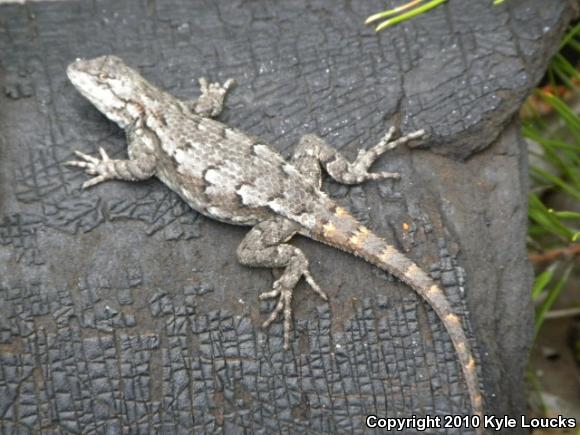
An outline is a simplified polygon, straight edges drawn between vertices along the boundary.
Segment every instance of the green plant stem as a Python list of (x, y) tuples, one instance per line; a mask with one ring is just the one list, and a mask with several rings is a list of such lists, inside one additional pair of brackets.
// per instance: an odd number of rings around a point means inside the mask
[(382, 18), (386, 18), (390, 16), (394, 15), (422, 2), (424, 0), (413, 0), (401, 6), (382, 12), (375, 14), (367, 18), (364, 25), (369, 24)]
[(425, 12), (447, 1), (448, 0), (433, 0), (408, 12), (402, 14), (398, 16), (385, 21), (376, 27), (375, 31), (378, 32), (385, 28), (406, 20)]
[(536, 337), (545, 319), (545, 315), (552, 306), (558, 297), (562, 289), (567, 281), (573, 266), (574, 265), (570, 264), (556, 284), (549, 290), (548, 295), (546, 299), (541, 305), (537, 311), (535, 325), (535, 335)]

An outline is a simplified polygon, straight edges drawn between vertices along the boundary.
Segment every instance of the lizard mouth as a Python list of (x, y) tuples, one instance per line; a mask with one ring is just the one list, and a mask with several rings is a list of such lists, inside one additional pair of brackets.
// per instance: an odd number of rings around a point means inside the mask
[(111, 70), (115, 68), (120, 59), (114, 56), (107, 55), (98, 57), (93, 59), (77, 59), (67, 66), (66, 72), (67, 76), (74, 86), (86, 97), (94, 103), (98, 93), (103, 95), (110, 92), (109, 85), (107, 84), (108, 80), (112, 78)]
[(68, 66), (66, 72), (67, 76), (72, 83), (83, 95), (87, 96), (86, 93), (87, 90), (92, 88), (97, 85), (96, 81), (96, 77), (86, 70), (84, 63), (87, 61), (82, 60), (78, 60)]
[(104, 69), (109, 60), (112, 60), (116, 57), (112, 56), (102, 56), (92, 59), (86, 59), (78, 58), (67, 67), (67, 76), (71, 77), (71, 75), (82, 73), (96, 76), (101, 73)]
[(99, 57), (92, 59), (78, 59), (67, 66), (66, 73), (69, 79), (76, 89), (96, 107), (100, 111), (106, 115), (112, 121), (123, 127), (127, 125), (132, 119), (130, 115), (123, 111), (125, 103), (115, 90), (117, 85), (116, 76), (121, 75), (125, 72), (124, 65), (118, 57), (108, 55)]
[(73, 63), (69, 64), (66, 69), (66, 73), (68, 77), (72, 82), (74, 77), (74, 76), (80, 72), (80, 67), (81, 63), (85, 61), (82, 59), (76, 59)]

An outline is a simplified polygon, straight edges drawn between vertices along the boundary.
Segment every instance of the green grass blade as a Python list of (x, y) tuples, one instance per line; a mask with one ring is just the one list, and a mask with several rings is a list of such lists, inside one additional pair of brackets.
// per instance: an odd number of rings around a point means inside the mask
[(562, 289), (566, 283), (572, 270), (572, 264), (569, 264), (562, 276), (554, 286), (548, 291), (548, 295), (546, 299), (539, 308), (536, 313), (535, 326), (535, 335), (537, 335), (544, 321), (545, 315), (549, 310), (552, 306), (558, 297)]
[(547, 92), (539, 91), (538, 95), (554, 108), (565, 122), (569, 129), (571, 134), (575, 136), (576, 141), (580, 141), (580, 118), (572, 111), (570, 107), (559, 98)]
[[(533, 136), (525, 131), (525, 125), (524, 128), (524, 136), (536, 142), (541, 145), (552, 148), (556, 148), (569, 151), (576, 153), (580, 152), (580, 143), (576, 145), (566, 143), (560, 140), (552, 139), (548, 139), (541, 137)], [(578, 158), (579, 155), (572, 155), (577, 158), (573, 159), (579, 161)], [(543, 157), (543, 154), (539, 154), (540, 157)]]
[(580, 42), (576, 40), (573, 39), (568, 42), (568, 46), (575, 50), (576, 52), (580, 52)]
[(568, 183), (544, 170), (537, 167), (532, 167), (531, 170), (532, 174), (542, 178), (549, 181), (569, 194), (580, 201), (580, 190), (576, 188)]
[(376, 27), (375, 31), (378, 32), (383, 29), (409, 19), (415, 16), (423, 13), (438, 6), (448, 0), (431, 0), (431, 1), (408, 12), (402, 14), (398, 16), (385, 21)]
[(570, 158), (567, 152), (557, 152), (550, 146), (540, 143), (541, 146), (544, 152), (543, 158), (562, 173), (571, 182), (568, 183), (559, 178), (561, 182), (580, 193), (580, 168), (576, 163), (577, 158)]
[(554, 215), (561, 219), (568, 220), (580, 220), (580, 213), (571, 211), (557, 211), (553, 212)]
[(564, 58), (560, 55), (556, 55), (550, 67), (553, 71), (568, 88), (574, 90), (578, 90), (578, 86), (573, 82), (573, 79), (580, 80), (580, 73)]
[(571, 41), (575, 38), (575, 37), (580, 31), (580, 23), (578, 24), (577, 24), (569, 31), (568, 32), (562, 40), (559, 47), (559, 52), (563, 48)]
[(529, 203), (528, 212), (529, 218), (541, 227), (546, 231), (558, 237), (567, 242), (571, 240), (574, 235), (574, 232), (560, 222), (559, 219), (552, 214), (535, 194), (529, 193)]
[(532, 300), (536, 301), (545, 288), (552, 279), (554, 275), (555, 269), (555, 264), (553, 264), (535, 278), (534, 283), (532, 289)]
[(380, 19), (389, 17), (390, 16), (395, 15), (413, 6), (422, 2), (424, 0), (413, 0), (401, 6), (393, 8), (392, 9), (369, 16), (365, 22), (365, 25), (369, 24)]

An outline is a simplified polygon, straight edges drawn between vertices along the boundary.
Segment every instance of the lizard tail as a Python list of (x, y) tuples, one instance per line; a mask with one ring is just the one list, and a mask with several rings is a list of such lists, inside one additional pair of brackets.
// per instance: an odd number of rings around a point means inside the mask
[[(476, 362), (460, 318), (453, 310), (444, 292), (429, 276), (411, 260), (391, 245), (360, 223), (344, 209), (333, 204), (323, 212), (319, 214), (320, 218), (314, 227), (310, 230), (308, 237), (363, 258), (383, 270), (393, 275), (415, 290), (431, 306), (443, 323), (451, 339), (459, 360), (470, 398), (473, 414), (483, 418), (483, 398), (476, 368)], [(478, 433), (482, 433), (482, 423), (481, 419)]]

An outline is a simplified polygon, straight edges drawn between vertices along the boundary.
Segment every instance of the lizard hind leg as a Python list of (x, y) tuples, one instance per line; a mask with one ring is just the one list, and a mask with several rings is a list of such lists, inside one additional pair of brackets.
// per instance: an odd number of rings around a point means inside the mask
[(242, 241), (237, 250), (237, 255), (240, 262), (246, 266), (276, 268), (284, 268), (283, 273), (275, 282), (271, 291), (265, 292), (258, 296), (260, 300), (279, 298), (276, 306), (267, 320), (263, 324), (263, 328), (267, 327), (281, 315), (283, 316), (284, 348), (288, 349), (291, 324), (291, 303), (294, 289), (299, 280), (303, 277), (314, 291), (324, 300), (328, 299), (326, 295), (315, 282), (310, 273), (308, 260), (301, 250), (285, 242), (291, 238), (298, 230), (298, 225), (283, 218), (274, 218), (257, 224)]
[(320, 189), (321, 186), (322, 176), (319, 156), (320, 151), (316, 145), (315, 146), (316, 141), (304, 140), (306, 136), (301, 139), (294, 152), (291, 158), (291, 162), (300, 172), (304, 176), (315, 186)]
[(381, 172), (369, 172), (370, 167), (383, 153), (409, 141), (425, 137), (425, 130), (419, 130), (400, 137), (396, 140), (392, 140), (395, 130), (391, 127), (378, 144), (367, 150), (361, 149), (353, 162), (349, 162), (342, 154), (318, 136), (310, 134), (303, 136), (300, 141), (292, 162), (303, 171), (301, 165), (310, 171), (314, 161), (322, 165), (333, 179), (340, 183), (350, 185), (359, 184), (369, 180), (376, 180), (392, 178), (399, 178), (399, 173)]

